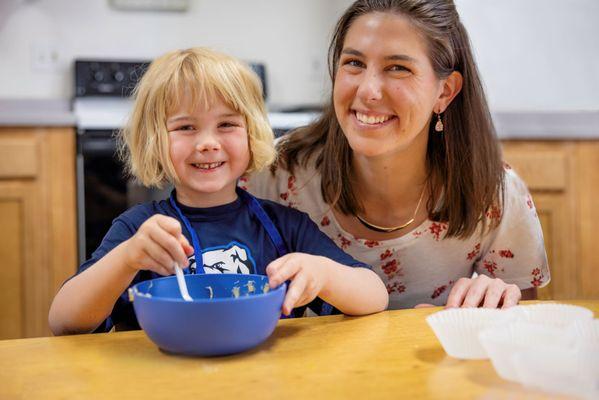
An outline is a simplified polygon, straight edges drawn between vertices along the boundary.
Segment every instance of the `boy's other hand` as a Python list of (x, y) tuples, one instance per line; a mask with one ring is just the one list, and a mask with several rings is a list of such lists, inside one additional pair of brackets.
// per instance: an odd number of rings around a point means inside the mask
[(285, 298), (282, 309), (283, 314), (289, 315), (294, 308), (300, 306), (307, 304), (319, 295), (326, 282), (327, 276), (327, 258), (301, 253), (290, 253), (270, 263), (266, 269), (266, 273), (269, 279), (269, 287), (275, 288), (287, 281), (291, 279)]

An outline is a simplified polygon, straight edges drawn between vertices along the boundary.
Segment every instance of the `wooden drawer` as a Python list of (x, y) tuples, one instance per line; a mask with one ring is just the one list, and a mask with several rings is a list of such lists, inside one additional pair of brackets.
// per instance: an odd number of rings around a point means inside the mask
[(38, 172), (38, 142), (35, 136), (23, 135), (23, 137), (18, 137), (11, 135), (9, 136), (0, 136), (0, 179), (25, 178), (35, 178)]
[(536, 149), (532, 147), (524, 148), (504, 148), (504, 158), (507, 163), (511, 165), (520, 176), (524, 180), (531, 191), (562, 191), (566, 190), (568, 170), (568, 156), (563, 150), (557, 149)]

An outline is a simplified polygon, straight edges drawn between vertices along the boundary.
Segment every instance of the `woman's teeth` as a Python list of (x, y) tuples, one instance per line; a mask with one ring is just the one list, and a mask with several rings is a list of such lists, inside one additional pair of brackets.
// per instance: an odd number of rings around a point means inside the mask
[(213, 163), (197, 163), (191, 164), (195, 167), (201, 169), (213, 169), (221, 166), (225, 162), (217, 162)]
[(356, 118), (361, 122), (367, 124), (380, 124), (387, 121), (388, 120), (392, 117), (391, 115), (381, 116), (370, 116), (357, 112), (356, 113)]

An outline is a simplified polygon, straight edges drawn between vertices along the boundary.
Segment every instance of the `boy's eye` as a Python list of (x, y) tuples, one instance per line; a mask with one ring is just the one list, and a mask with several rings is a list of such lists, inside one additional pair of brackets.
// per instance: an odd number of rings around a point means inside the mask
[(186, 125), (184, 126), (176, 126), (171, 128), (167, 128), (168, 132), (172, 133), (175, 132), (184, 132), (182, 133), (194, 132), (195, 130), (194, 126), (190, 125)]
[(232, 128), (239, 127), (240, 125), (239, 123), (232, 121), (225, 121), (218, 124), (219, 128)]
[(183, 131), (186, 132), (190, 132), (195, 131), (195, 126), (193, 125), (182, 125), (178, 126), (176, 125), (171, 128), (167, 128), (169, 132), (179, 132)]

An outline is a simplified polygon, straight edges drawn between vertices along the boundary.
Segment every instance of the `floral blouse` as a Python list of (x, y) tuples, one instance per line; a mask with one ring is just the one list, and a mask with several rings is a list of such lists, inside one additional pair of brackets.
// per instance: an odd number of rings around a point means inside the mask
[(505, 202), (503, 208), (494, 207), (487, 214), (487, 218), (501, 222), (495, 228), (482, 230), (482, 221), (475, 233), (467, 239), (450, 238), (444, 239), (448, 224), (427, 220), (407, 234), (395, 239), (376, 241), (357, 238), (340, 227), (329, 205), (325, 203), (321, 195), (319, 174), (313, 169), (297, 169), (293, 176), (280, 167), (273, 176), (268, 170), (241, 179), (240, 186), (248, 190), (257, 197), (272, 200), (308, 213), (312, 220), (340, 247), (355, 258), (372, 266), (385, 284), (390, 297), (389, 309), (410, 308), (421, 303), (444, 305), (451, 287), (460, 277), (470, 277), (475, 273), (500, 278), (508, 283), (514, 283), (522, 289), (546, 286), (550, 278), (540, 222), (531, 197), (524, 183), (510, 167), (506, 165), (505, 182)]

